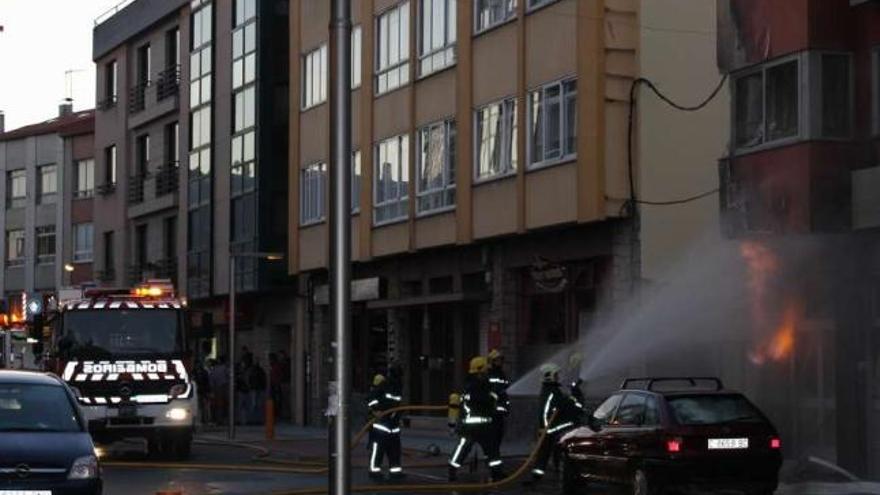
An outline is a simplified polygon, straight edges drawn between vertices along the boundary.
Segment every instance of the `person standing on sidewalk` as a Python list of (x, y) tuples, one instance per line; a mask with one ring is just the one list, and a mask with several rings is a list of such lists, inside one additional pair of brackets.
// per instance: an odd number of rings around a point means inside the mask
[(488, 364), (486, 358), (479, 356), (470, 361), (468, 377), (464, 392), (461, 396), (461, 409), (462, 413), (459, 418), (458, 430), (460, 440), (449, 461), (448, 478), (450, 482), (457, 480), (457, 472), (475, 444), (479, 444), (488, 460), (492, 481), (503, 480), (502, 461), (497, 440), (497, 435), (493, 422), (493, 418), (496, 413), (497, 402), (490, 387), (488, 376)]
[(568, 431), (576, 426), (577, 418), (579, 413), (570, 397), (564, 393), (559, 382), (559, 373), (560, 369), (556, 364), (548, 363), (541, 366), (543, 381), (540, 398), (541, 410), (539, 425), (539, 430), (543, 429), (546, 433), (538, 452), (537, 459), (532, 470), (532, 484), (543, 479), (548, 462), (557, 446), (559, 438)]
[(393, 384), (386, 380), (384, 375), (378, 374), (374, 376), (370, 393), (367, 399), (367, 406), (372, 417), (376, 418), (370, 430), (370, 452), (369, 475), (371, 479), (379, 481), (384, 479), (382, 473), (382, 467), (384, 456), (388, 457), (390, 479), (400, 479), (404, 478), (401, 463), (400, 412), (395, 412), (383, 415), (382, 413), (399, 406), (401, 402), (401, 397)]
[(493, 416), (493, 423), (496, 435), (496, 441), (500, 448), (504, 438), (506, 417), (509, 415), (510, 402), (507, 390), (510, 385), (510, 382), (503, 369), (504, 361), (504, 356), (498, 349), (492, 349), (488, 356), (489, 367), (488, 376), (491, 391), (495, 394), (496, 404), (495, 413)]

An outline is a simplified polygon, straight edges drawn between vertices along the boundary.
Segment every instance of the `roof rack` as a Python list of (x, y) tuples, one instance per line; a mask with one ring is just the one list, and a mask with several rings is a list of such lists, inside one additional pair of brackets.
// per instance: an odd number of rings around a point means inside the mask
[[(688, 382), (692, 388), (696, 388), (699, 382), (711, 382), (714, 386), (716, 391), (720, 391), (724, 389), (722, 381), (716, 377), (647, 377), (643, 378), (626, 378), (621, 385), (620, 389), (631, 389), (653, 391), (655, 384), (663, 382), (671, 382), (675, 381), (682, 382)], [(643, 386), (634, 386), (633, 384), (643, 383)]]

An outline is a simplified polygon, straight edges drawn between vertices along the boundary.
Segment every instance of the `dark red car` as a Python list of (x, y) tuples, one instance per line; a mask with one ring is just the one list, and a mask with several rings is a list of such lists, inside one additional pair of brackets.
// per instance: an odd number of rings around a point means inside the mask
[(731, 489), (750, 495), (769, 495), (777, 489), (779, 470), (782, 464), (781, 443), (775, 428), (763, 413), (742, 394), (726, 390), (717, 378), (643, 378), (626, 380), (620, 389), (599, 406), (589, 419), (589, 426), (576, 429), (562, 438), (560, 444), (564, 457), (564, 494), (579, 493), (594, 483), (621, 485), (638, 495), (663, 493), (671, 489), (678, 491)]

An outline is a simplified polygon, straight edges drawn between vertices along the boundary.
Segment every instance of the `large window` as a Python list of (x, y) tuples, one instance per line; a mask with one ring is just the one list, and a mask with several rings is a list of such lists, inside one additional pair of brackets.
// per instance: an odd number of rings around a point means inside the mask
[(91, 262), (93, 258), (94, 231), (92, 223), (80, 223), (73, 225), (72, 232), (73, 254), (72, 258), (74, 262)]
[(7, 265), (20, 265), (24, 263), (25, 257), (25, 235), (24, 230), (17, 229), (13, 230), (7, 230), (6, 241), (6, 257)]
[(27, 191), (26, 171), (23, 169), (7, 172), (7, 208), (20, 208), (25, 206)]
[(529, 167), (536, 167), (572, 158), (576, 155), (577, 117), (577, 91), (576, 80), (567, 80), (549, 84), (530, 93), (529, 116)]
[(322, 44), (321, 46), (306, 54), (303, 58), (303, 66), (302, 71), (303, 79), (302, 86), (303, 90), (302, 101), (302, 108), (305, 109), (315, 106), (326, 101), (327, 97), (328, 68), (327, 61), (327, 44)]
[(115, 144), (105, 148), (105, 172), (104, 183), (111, 186), (116, 184), (117, 180), (117, 149)]
[(474, 172), (476, 180), (483, 180), (514, 173), (517, 167), (517, 130), (516, 101), (513, 97), (505, 100), (485, 106), (476, 110), (475, 115), (475, 131), (476, 135), (475, 148), (475, 160), (476, 166)]
[(150, 157), (150, 134), (144, 134), (136, 138), (136, 167), (135, 174), (142, 177), (148, 174)]
[(474, 5), (475, 13), (474, 17), (475, 27), (474, 25), (475, 32), (480, 32), (500, 24), (516, 16), (517, 0), (474, 0)]
[(376, 94), (382, 94), (409, 83), (409, 2), (405, 1), (387, 10), (379, 16), (377, 23)]
[(37, 168), (38, 176), (38, 204), (50, 204), (56, 202), (57, 190), (57, 165), (44, 165)]
[(420, 0), (419, 20), (420, 24), (420, 74), (425, 75), (441, 69), (453, 64), (455, 60), (456, 24), (456, 0)]
[(449, 209), (455, 205), (455, 147), (456, 133), (455, 122), (451, 120), (430, 125), (419, 130), (418, 139), (419, 152), (417, 156), (418, 161), (417, 172), (417, 209), (419, 213), (425, 213)]
[(212, 98), (212, 47), (209, 45), (200, 50), (191, 54), (190, 79), (190, 106), (194, 108), (210, 102)]
[(317, 223), (325, 220), (326, 214), (327, 168), (325, 163), (319, 162), (307, 166), (302, 170), (301, 185), (301, 225), (307, 225)]
[(254, 0), (238, 0), (237, 5), (237, 20), (236, 27), (233, 33), (233, 88), (237, 89), (256, 80), (256, 64), (257, 24)]
[(362, 81), (362, 27), (359, 25), (353, 27), (351, 35), (351, 87), (356, 88), (360, 86)]
[(118, 100), (118, 65), (116, 60), (113, 60), (105, 65), (104, 69), (105, 91), (105, 98), (103, 105), (108, 108), (114, 105)]
[(74, 198), (89, 198), (93, 196), (94, 192), (94, 159), (87, 159), (78, 161), (74, 163)]
[(799, 59), (790, 59), (785, 61), (761, 67), (756, 71), (739, 76), (734, 80), (735, 120), (735, 141), (737, 146), (746, 148), (760, 145), (769, 142), (791, 138), (796, 138), (799, 134)]
[(256, 86), (250, 86), (243, 90), (236, 92), (234, 98), (234, 131), (238, 132), (256, 126)]
[(382, 141), (377, 145), (374, 178), (374, 224), (382, 224), (406, 218), (408, 214), (409, 162), (409, 135), (400, 135)]
[(53, 263), (56, 251), (56, 230), (54, 225), (36, 227), (36, 247), (37, 261), (42, 264), (49, 263)]

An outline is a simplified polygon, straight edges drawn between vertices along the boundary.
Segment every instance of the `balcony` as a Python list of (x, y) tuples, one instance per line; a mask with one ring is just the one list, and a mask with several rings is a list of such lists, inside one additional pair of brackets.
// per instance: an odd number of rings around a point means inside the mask
[(155, 176), (155, 194), (157, 197), (172, 193), (177, 192), (179, 181), (179, 162), (171, 162), (160, 167)]
[(130, 88), (129, 95), (129, 115), (143, 111), (146, 107), (146, 102), (147, 90), (151, 87), (152, 83), (151, 81), (144, 81)]
[(138, 204), (144, 202), (145, 196), (144, 192), (145, 190), (145, 183), (149, 175), (148, 173), (132, 175), (129, 179), (127, 199), (129, 205)]
[(180, 68), (179, 64), (174, 66), (170, 67), (160, 73), (159, 76), (156, 88), (157, 96), (157, 100), (160, 101), (178, 94), (180, 82)]

